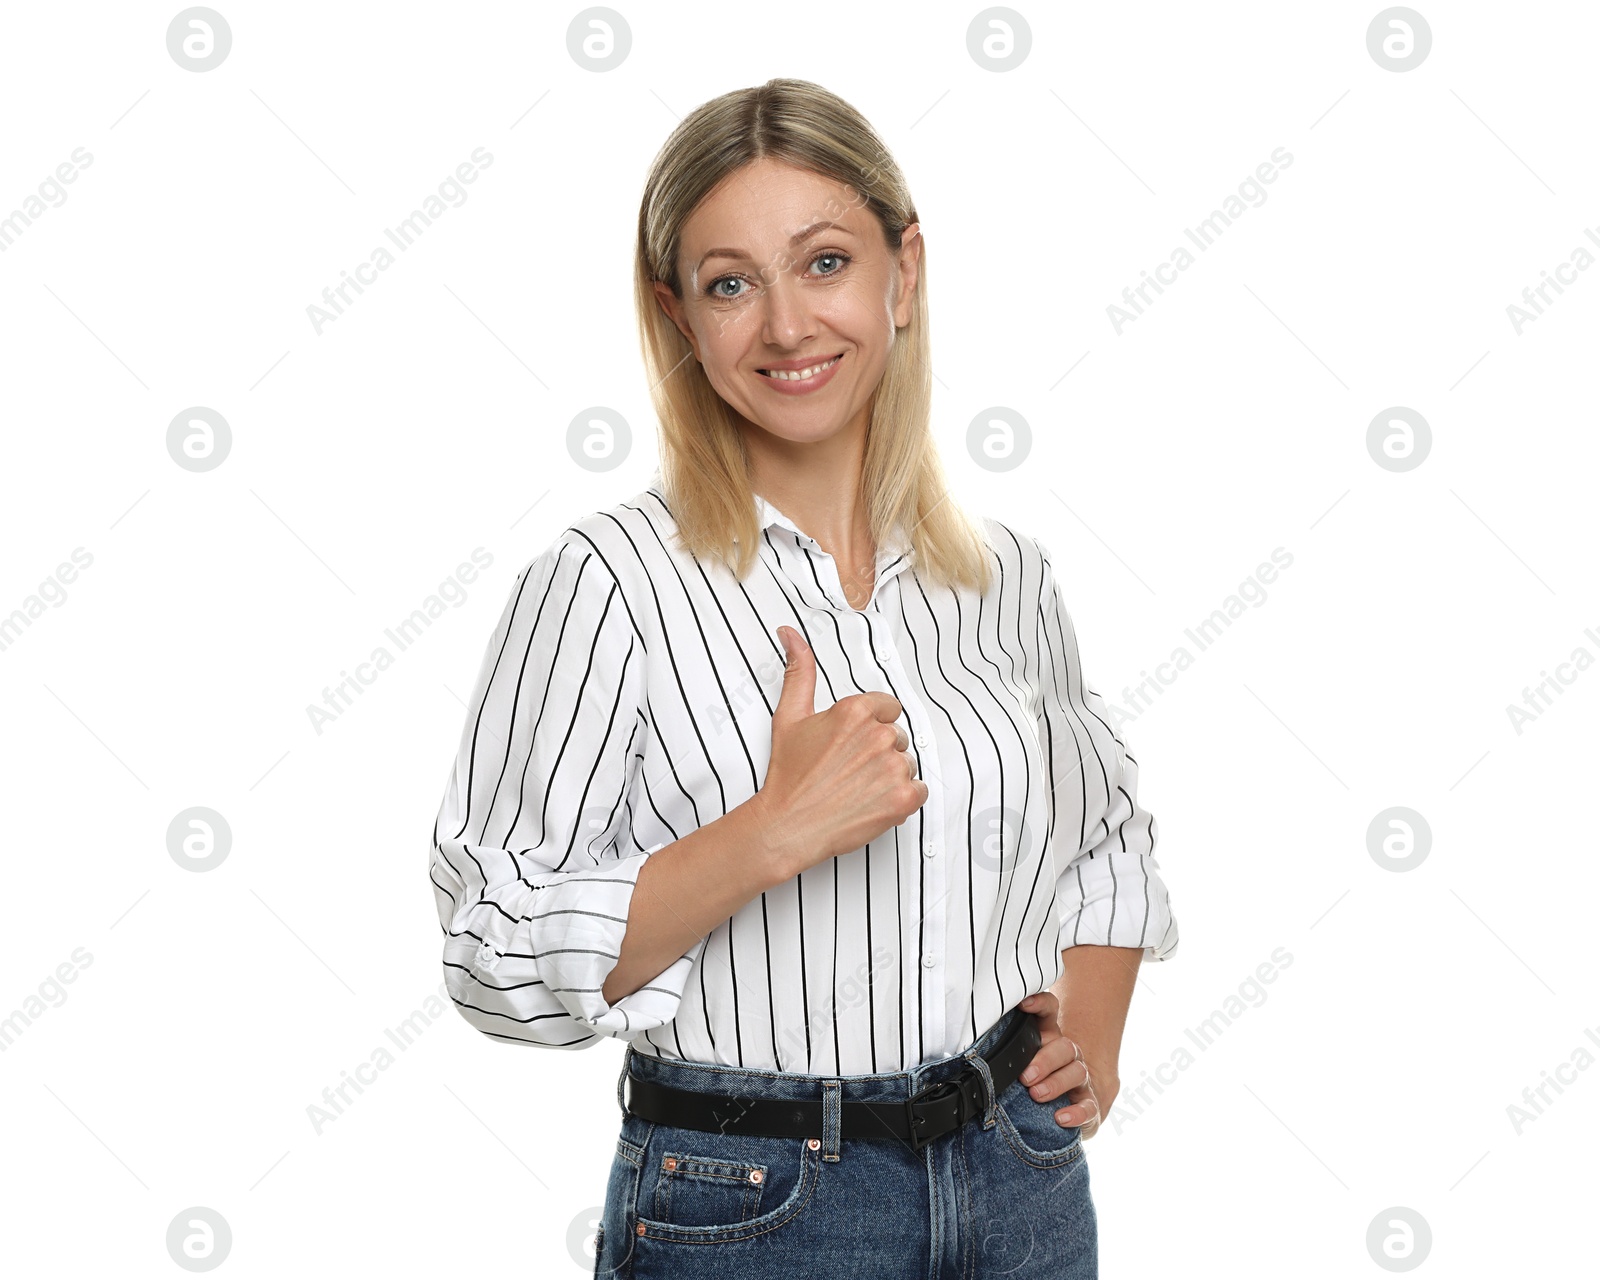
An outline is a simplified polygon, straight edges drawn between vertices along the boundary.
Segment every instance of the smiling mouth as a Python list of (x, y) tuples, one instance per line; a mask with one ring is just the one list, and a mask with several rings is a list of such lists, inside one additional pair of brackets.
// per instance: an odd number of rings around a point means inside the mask
[(792, 381), (800, 381), (812, 377), (829, 368), (842, 358), (842, 353), (836, 355), (804, 369), (796, 370), (775, 370), (758, 369), (757, 373), (775, 380)]

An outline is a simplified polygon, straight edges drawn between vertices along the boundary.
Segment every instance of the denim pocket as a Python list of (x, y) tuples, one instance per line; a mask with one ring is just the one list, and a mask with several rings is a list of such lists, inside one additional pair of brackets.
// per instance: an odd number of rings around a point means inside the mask
[(1040, 1167), (1054, 1167), (1069, 1163), (1081, 1157), (1081, 1126), (1060, 1126), (1053, 1113), (1067, 1105), (1064, 1095), (1044, 1102), (1035, 1099), (1018, 1078), (1002, 1092), (997, 1100), (998, 1128), (1015, 1154), (1026, 1163)]
[(722, 1159), (683, 1151), (666, 1151), (657, 1162), (652, 1219), (678, 1226), (724, 1226), (744, 1223), (758, 1214), (769, 1169), (766, 1164)]
[(820, 1166), (820, 1151), (813, 1151), (807, 1138), (731, 1135), (654, 1125), (642, 1153), (635, 1219), (652, 1238), (683, 1241), (743, 1239), (782, 1226), (801, 1212), (815, 1188)]

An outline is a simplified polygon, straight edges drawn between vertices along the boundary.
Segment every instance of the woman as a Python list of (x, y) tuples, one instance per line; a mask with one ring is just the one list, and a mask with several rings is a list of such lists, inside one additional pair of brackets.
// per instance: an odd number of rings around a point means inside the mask
[(1138, 963), (1171, 955), (1178, 932), (1154, 856), (1155, 819), (1137, 803), (1137, 770), (1081, 676), (1074, 632), (1042, 543), (996, 519), (970, 520), (946, 490), (931, 435), (925, 245), (903, 177), (867, 123), (846, 103), (806, 81), (776, 80), (709, 101), (683, 121), (659, 154), (641, 201), (635, 293), (664, 448), (656, 482), (632, 499), (577, 521), (521, 573), (487, 651), (435, 833), (433, 860), (450, 993), (468, 1022), (495, 1038), (573, 1049), (612, 1035), (628, 1042), (617, 1089), (622, 1121), (597, 1238), (596, 1276), (1090, 1276), (1097, 1274), (1095, 1217), (1081, 1144), (1115, 1096), (1119, 1043)]

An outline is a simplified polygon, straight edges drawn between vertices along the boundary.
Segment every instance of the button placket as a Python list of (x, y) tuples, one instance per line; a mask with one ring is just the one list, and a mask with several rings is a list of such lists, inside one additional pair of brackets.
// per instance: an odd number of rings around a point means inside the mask
[[(928, 945), (923, 958), (923, 972), (930, 986), (924, 1007), (928, 1012), (928, 1044), (940, 1052), (945, 1042), (946, 1010), (942, 959), (946, 953), (947, 905), (954, 897), (954, 888), (947, 882), (952, 874), (951, 859), (924, 856), (923, 863), (927, 871), (928, 901), (934, 904), (928, 911)], [(935, 779), (941, 776), (936, 748), (931, 733), (918, 733), (915, 739), (918, 745), (919, 775), (929, 786), (929, 796), (923, 807), (928, 817), (922, 831), (925, 844), (938, 840), (944, 832), (943, 795)]]
[(888, 583), (894, 579), (908, 567), (908, 561), (903, 553), (898, 553), (887, 557), (889, 564), (885, 563), (887, 553), (880, 553), (879, 562), (876, 572), (874, 588), (868, 607), (883, 616), (879, 603), (879, 597), (884, 591)]
[[(947, 918), (944, 904), (948, 899), (947, 880), (950, 861), (926, 853), (930, 846), (936, 851), (944, 833), (943, 796), (934, 779), (940, 775), (933, 733), (921, 731), (911, 734), (917, 761), (917, 776), (929, 785), (929, 796), (921, 811), (924, 855), (921, 864), (928, 901), (934, 904), (925, 921), (925, 950), (916, 959), (919, 985), (923, 983), (928, 1045), (943, 1045), (947, 1019), (942, 964), (946, 949)], [(898, 643), (897, 618), (876, 608), (877, 594), (875, 589), (868, 625), (875, 635), (880, 626), (884, 636), (880, 658), (894, 677), (894, 690), (901, 701), (907, 724), (931, 724), (929, 708), (915, 696), (914, 686), (906, 676)], [(880, 590), (907, 567), (904, 559), (878, 581)], [(907, 826), (918, 817), (913, 815)]]
[(807, 538), (809, 546), (805, 551), (808, 556), (813, 554), (821, 560), (824, 570), (822, 577), (824, 592), (832, 606), (842, 610), (851, 608), (842, 584), (837, 562), (832, 555), (825, 551), (813, 539)]

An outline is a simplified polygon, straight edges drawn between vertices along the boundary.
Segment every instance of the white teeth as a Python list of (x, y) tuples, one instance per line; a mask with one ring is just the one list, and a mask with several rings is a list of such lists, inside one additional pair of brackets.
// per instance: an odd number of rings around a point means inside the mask
[(840, 357), (836, 356), (831, 359), (818, 365), (803, 370), (793, 371), (760, 371), (769, 377), (782, 380), (802, 380), (812, 376), (836, 363)]

